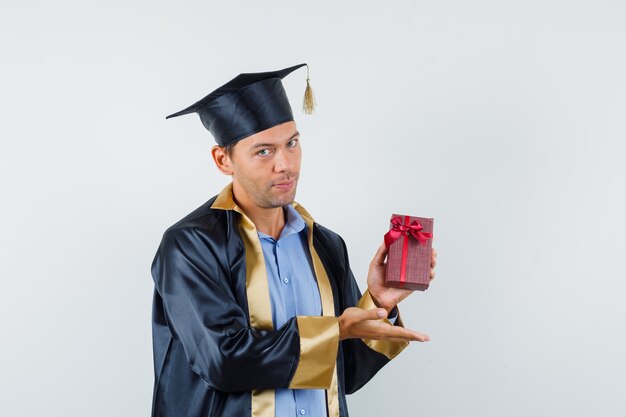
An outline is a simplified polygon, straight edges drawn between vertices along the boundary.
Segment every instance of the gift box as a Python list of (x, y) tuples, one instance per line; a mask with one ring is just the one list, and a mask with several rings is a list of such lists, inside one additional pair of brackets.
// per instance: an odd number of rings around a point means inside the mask
[(385, 285), (389, 287), (402, 288), (425, 291), (429, 285), (430, 278), (433, 229), (434, 219), (393, 214), (391, 218), (391, 224), (389, 232), (385, 236), (385, 243), (388, 249), (385, 277)]

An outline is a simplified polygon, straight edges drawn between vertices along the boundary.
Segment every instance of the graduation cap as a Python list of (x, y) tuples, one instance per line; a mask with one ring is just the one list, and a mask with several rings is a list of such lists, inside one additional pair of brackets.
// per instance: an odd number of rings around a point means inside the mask
[(242, 73), (197, 102), (183, 110), (165, 117), (167, 119), (191, 113), (198, 113), (203, 125), (211, 132), (219, 146), (226, 146), (259, 132), (288, 121), (293, 121), (292, 110), (281, 81), (281, 79), (297, 69), (307, 65), (307, 85), (304, 99), (303, 110), (310, 115), (313, 111), (314, 99), (309, 82), (308, 65), (304, 63), (287, 68), (275, 71), (255, 73)]

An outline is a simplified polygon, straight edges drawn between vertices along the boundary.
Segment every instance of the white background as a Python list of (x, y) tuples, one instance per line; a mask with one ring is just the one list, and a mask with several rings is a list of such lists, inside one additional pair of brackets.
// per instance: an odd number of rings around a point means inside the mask
[(164, 229), (217, 193), (228, 181), (212, 165), (209, 153), (213, 140), (194, 114), (166, 121), (165, 116), (186, 107), (240, 72), (273, 70), (308, 61), (319, 110), (310, 118), (299, 111), (307, 71), (301, 69), (285, 79), (305, 148), (298, 200), (324, 225), (340, 233), (347, 241), (355, 274), (363, 287), (367, 266), (385, 231), (392, 211), (435, 218), (435, 246), (440, 254), (436, 280), (428, 291), (410, 297), (401, 308), (406, 324), (433, 337), (429, 344), (413, 344), (348, 401), (352, 416), (524, 417), (529, 416), (623, 416), (626, 412), (625, 254), (623, 236), (626, 231), (624, 190), (626, 138), (626, 4), (622, 1), (273, 1), (2, 1), (0, 11), (0, 175), (2, 200), (0, 222), (0, 416), (149, 416), (153, 380), (150, 319), (152, 287), (149, 266)]

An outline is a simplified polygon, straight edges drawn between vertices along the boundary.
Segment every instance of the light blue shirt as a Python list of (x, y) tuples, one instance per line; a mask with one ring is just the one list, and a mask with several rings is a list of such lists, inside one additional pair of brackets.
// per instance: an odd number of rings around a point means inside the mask
[[(308, 245), (306, 224), (300, 214), (289, 204), (285, 209), (286, 215), (286, 224), (277, 240), (266, 234), (258, 232), (264, 256), (268, 279), (272, 316), (274, 328), (278, 329), (290, 319), (296, 316), (318, 316), (322, 314), (321, 300)], [(326, 404), (325, 389), (275, 389), (276, 417), (326, 417)]]

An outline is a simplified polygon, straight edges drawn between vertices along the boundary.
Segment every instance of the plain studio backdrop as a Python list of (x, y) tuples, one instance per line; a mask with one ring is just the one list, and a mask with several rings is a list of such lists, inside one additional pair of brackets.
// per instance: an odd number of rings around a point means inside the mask
[(0, 244), (0, 415), (72, 417), (149, 416), (153, 381), (150, 319), (152, 296), (151, 261), (165, 229), (221, 190), (229, 181), (214, 168), (209, 151), (214, 142), (195, 114), (166, 121), (165, 116), (189, 105), (239, 73), (273, 70), (308, 61), (318, 107), (313, 117), (300, 112), (307, 70), (301, 69), (284, 80), (302, 136), (303, 168), (297, 198), (320, 223), (340, 233), (347, 242), (355, 275), (363, 290), (368, 265), (386, 230), (391, 212), (435, 218), (435, 246), (439, 252), (438, 276), (428, 291), (415, 294), (400, 306), (406, 326), (431, 334), (431, 343), (413, 344), (348, 401), (352, 416), (576, 417), (626, 415), (625, 249), (626, 55), (626, 4), (622, 1), (273, 1), (55, 1), (2, 1), (0, 8), (0, 164), (2, 205)]

